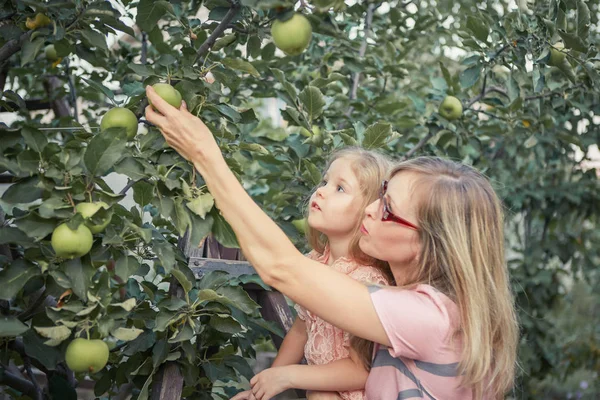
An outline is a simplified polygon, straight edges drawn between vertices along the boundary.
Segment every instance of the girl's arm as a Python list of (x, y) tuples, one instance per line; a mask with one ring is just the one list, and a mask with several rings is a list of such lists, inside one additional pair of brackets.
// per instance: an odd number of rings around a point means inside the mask
[(324, 365), (291, 365), (267, 369), (254, 376), (251, 381), (252, 391), (256, 399), (269, 399), (286, 390), (294, 388), (322, 392), (334, 392), (360, 390), (365, 388), (368, 373), (360, 364), (350, 358), (346, 358)]
[(286, 369), (285, 373), (290, 377), (290, 388), (318, 391), (347, 391), (364, 389), (368, 374), (366, 370), (349, 358), (345, 358), (325, 365), (292, 365), (281, 367)]
[(271, 367), (277, 367), (295, 364), (299, 364), (304, 356), (304, 347), (307, 341), (307, 336), (306, 325), (304, 321), (298, 317), (297, 317), (292, 326), (286, 335), (280, 347), (277, 355)]
[(165, 102), (151, 87), (147, 86), (147, 94), (153, 105), (146, 108), (146, 118), (161, 130), (170, 146), (174, 148), (185, 158), (192, 161), (203, 177), (218, 207), (235, 232), (243, 253), (264, 281), (328, 322), (356, 336), (389, 346), (390, 342), (376, 312), (367, 288), (359, 282), (320, 263), (307, 258), (298, 251), (284, 233), (260, 208), (246, 192), (227, 165), (211, 132), (202, 121), (190, 113), (184, 107), (177, 109)]

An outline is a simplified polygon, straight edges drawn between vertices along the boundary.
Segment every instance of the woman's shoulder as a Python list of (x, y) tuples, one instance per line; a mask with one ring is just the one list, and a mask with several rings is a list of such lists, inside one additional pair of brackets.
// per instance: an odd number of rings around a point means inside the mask
[(440, 323), (448, 328), (455, 326), (459, 321), (459, 313), (458, 308), (455, 302), (442, 292), (430, 285), (426, 284), (419, 284), (408, 288), (389, 286), (371, 286), (370, 290), (376, 308), (389, 309), (391, 315), (397, 314), (402, 315), (411, 314), (413, 318), (429, 322), (439, 326)]

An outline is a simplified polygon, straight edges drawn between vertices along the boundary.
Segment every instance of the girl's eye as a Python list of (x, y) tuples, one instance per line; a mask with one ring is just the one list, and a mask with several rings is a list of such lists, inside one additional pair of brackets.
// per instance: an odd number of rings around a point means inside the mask
[(343, 187), (340, 185), (338, 185), (337, 190), (343, 192), (345, 191)]
[(326, 180), (322, 180), (319, 185), (320, 186), (326, 186), (328, 182)]

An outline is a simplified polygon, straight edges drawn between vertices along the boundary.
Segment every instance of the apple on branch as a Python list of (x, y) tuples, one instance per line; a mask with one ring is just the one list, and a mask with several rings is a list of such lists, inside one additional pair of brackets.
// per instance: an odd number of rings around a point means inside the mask
[(440, 105), (439, 110), (440, 115), (448, 120), (453, 120), (457, 119), (461, 117), (463, 111), (463, 107), (461, 101), (457, 98), (453, 96), (447, 96)]
[[(158, 83), (151, 86), (154, 87), (153, 88), (160, 97), (172, 106), (179, 109), (181, 105), (182, 101), (182, 96), (180, 92), (168, 83)], [(152, 104), (149, 98), (148, 100), (150, 105)]]
[(55, 228), (51, 237), (51, 245), (58, 257), (67, 258), (74, 258), (81, 257), (86, 254), (91, 250), (93, 242), (93, 236), (89, 228), (82, 224), (75, 230), (71, 229), (66, 223), (64, 223)]
[(120, 128), (125, 128), (127, 133), (127, 139), (132, 140), (136, 136), (138, 129), (138, 119), (132, 111), (126, 108), (120, 107), (114, 107), (105, 113), (100, 124), (101, 131), (105, 131), (111, 128), (119, 127)]
[(103, 341), (98, 339), (92, 340), (81, 338), (76, 338), (68, 345), (65, 356), (67, 366), (74, 372), (87, 372), (94, 373), (99, 371), (104, 368), (107, 363), (109, 355), (109, 349), (107, 344)]
[(312, 37), (312, 26), (306, 17), (296, 12), (291, 18), (284, 21), (277, 19), (274, 21), (271, 27), (271, 34), (275, 45), (286, 54), (290, 56), (300, 55), (308, 46)]

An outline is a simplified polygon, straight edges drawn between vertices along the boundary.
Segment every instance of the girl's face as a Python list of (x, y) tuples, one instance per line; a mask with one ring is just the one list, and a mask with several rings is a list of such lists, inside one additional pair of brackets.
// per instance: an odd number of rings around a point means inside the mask
[(351, 160), (342, 157), (333, 162), (324, 176), (322, 182), (310, 198), (308, 217), (307, 221), (309, 226), (326, 235), (329, 240), (351, 237), (363, 216), (362, 204), (363, 196), (359, 182), (353, 170)]
[[(412, 264), (415, 260), (420, 250), (419, 232), (401, 221), (407, 222), (418, 227), (416, 216), (417, 206), (420, 199), (414, 188), (418, 175), (412, 172), (400, 172), (389, 180), (386, 193), (366, 208), (361, 231), (363, 235), (360, 240), (359, 244), (362, 251), (372, 257), (389, 262), (397, 282), (399, 281), (396, 272), (401, 269)], [(387, 220), (383, 222), (384, 210), (384, 202), (387, 206)]]

